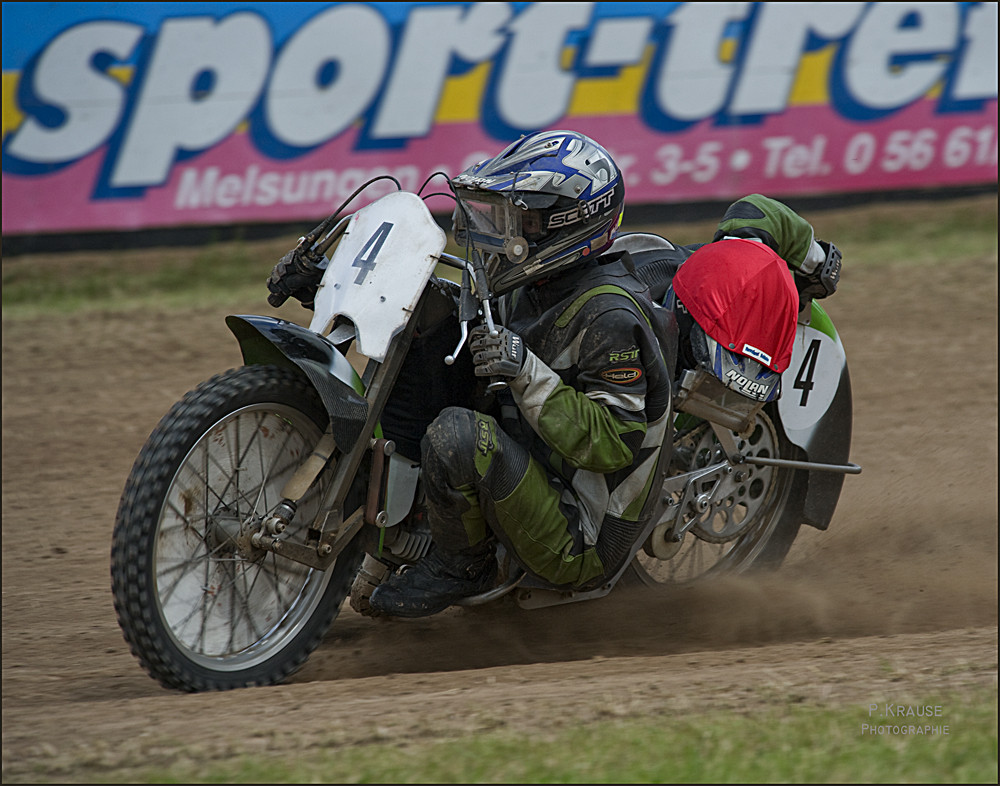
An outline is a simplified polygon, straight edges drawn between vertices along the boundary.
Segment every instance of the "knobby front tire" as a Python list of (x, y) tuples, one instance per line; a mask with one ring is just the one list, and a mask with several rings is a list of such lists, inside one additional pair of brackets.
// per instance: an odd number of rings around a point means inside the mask
[[(296, 372), (272, 366), (244, 366), (213, 377), (192, 390), (163, 417), (138, 455), (121, 497), (112, 539), (111, 576), (115, 610), (126, 641), (143, 668), (166, 688), (187, 691), (224, 690), (282, 682), (300, 668), (334, 622), (364, 554), (359, 536), (326, 572), (251, 547), (249, 532), (279, 500), (284, 485), (320, 439), (329, 417), (313, 387)], [(283, 536), (297, 541), (313, 520), (331, 475), (327, 470), (299, 504), (298, 511)]]

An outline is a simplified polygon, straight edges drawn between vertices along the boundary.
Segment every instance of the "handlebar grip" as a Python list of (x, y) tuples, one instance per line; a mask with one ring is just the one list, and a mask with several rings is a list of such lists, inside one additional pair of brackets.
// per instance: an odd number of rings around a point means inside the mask
[(272, 307), (277, 308), (284, 304), (287, 300), (289, 296), (283, 293), (272, 293), (268, 295), (267, 301)]

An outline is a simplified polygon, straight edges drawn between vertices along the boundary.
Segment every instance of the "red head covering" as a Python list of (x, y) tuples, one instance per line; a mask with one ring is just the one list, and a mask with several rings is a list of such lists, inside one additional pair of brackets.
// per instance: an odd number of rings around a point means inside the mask
[(783, 259), (763, 243), (742, 239), (725, 239), (701, 247), (684, 262), (673, 279), (672, 286), (677, 296), (706, 333), (726, 348), (752, 358), (780, 374), (790, 363), (796, 327), (798, 296), (791, 273)]

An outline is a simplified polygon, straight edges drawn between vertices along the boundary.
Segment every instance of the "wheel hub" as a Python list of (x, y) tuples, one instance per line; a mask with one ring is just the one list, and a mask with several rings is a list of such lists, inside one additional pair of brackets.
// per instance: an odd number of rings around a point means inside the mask
[(645, 553), (652, 557), (663, 560), (668, 560), (674, 557), (680, 550), (683, 544), (684, 536), (677, 540), (673, 539), (673, 522), (671, 521), (657, 526), (649, 536), (643, 546)]
[(267, 552), (254, 546), (251, 538), (260, 528), (260, 522), (248, 525), (235, 513), (227, 509), (223, 509), (211, 515), (207, 521), (205, 541), (210, 551), (216, 557), (235, 556), (248, 561), (257, 561)]

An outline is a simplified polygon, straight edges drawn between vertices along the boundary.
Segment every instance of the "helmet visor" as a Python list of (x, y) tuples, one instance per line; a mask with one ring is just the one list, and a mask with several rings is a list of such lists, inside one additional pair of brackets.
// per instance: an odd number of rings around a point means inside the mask
[(505, 197), (488, 192), (457, 189), (458, 205), (455, 215), (454, 230), (456, 238), (459, 242), (470, 242), (481, 250), (496, 253), (503, 253), (508, 241), (522, 236), (522, 210), (516, 207)]

